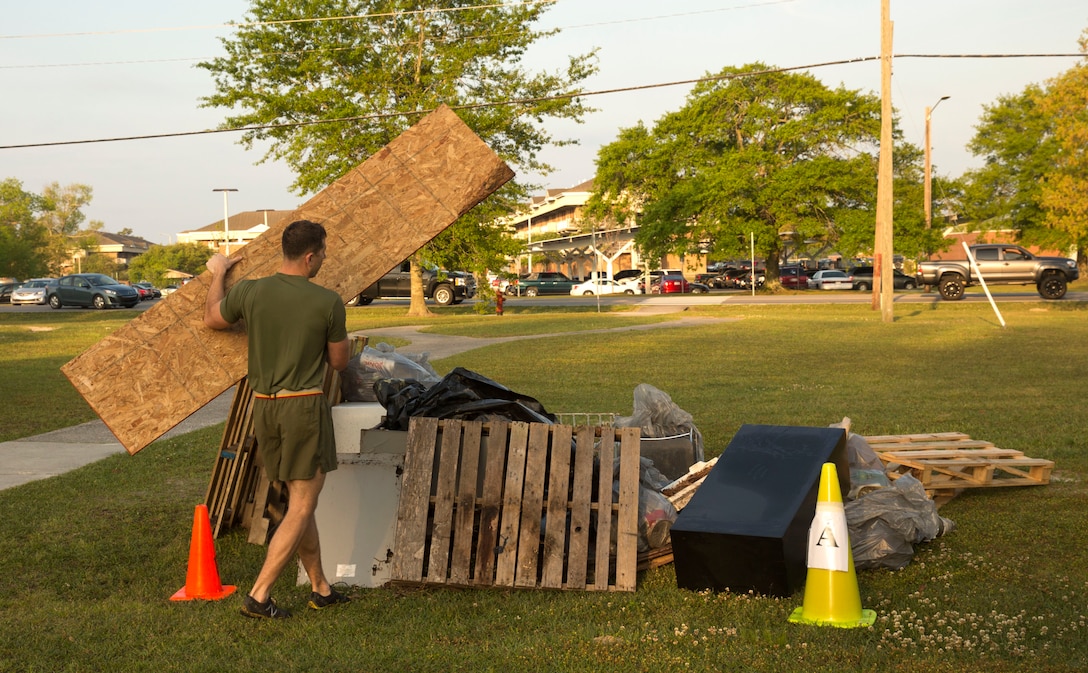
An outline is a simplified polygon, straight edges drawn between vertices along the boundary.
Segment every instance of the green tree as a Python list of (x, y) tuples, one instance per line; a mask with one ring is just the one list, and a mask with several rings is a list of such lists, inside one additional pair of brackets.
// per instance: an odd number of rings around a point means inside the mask
[(1040, 102), (1045, 96), (1044, 89), (1032, 83), (1016, 96), (1002, 96), (992, 105), (984, 106), (984, 111), (968, 149), (983, 160), (983, 166), (965, 173), (964, 213), (972, 220), (1019, 231), (1025, 242), (1045, 245), (1054, 239), (1052, 231), (1047, 231), (1045, 226), (1046, 216), (1041, 204), (1041, 181), (1054, 164), (1059, 149), (1053, 135), (1053, 122), (1040, 110)]
[[(1078, 258), (1083, 266), (1088, 245), (1088, 154), (1084, 151), (1088, 143), (1088, 65), (1080, 63), (1049, 82), (1048, 94), (1040, 100), (1039, 109), (1044, 116), (1050, 120), (1056, 151), (1051, 169), (1043, 178), (1039, 194), (1040, 205), (1045, 212), (1044, 225), (1051, 230), (1063, 234), (1067, 242), (1076, 246)], [(1088, 30), (1084, 30), (1079, 41), (1081, 51), (1088, 54)]]
[(73, 184), (62, 186), (54, 181), (43, 189), (42, 196), (46, 207), (39, 221), (49, 231), (47, 253), (51, 267), (55, 270), (59, 270), (63, 264), (71, 260), (72, 239), (79, 234), (81, 225), (86, 218), (81, 209), (91, 202), (93, 191), (91, 187), (83, 184)]
[[(593, 54), (573, 56), (563, 72), (530, 72), (521, 61), (528, 46), (548, 33), (531, 28), (548, 8), (547, 4), (501, 5), (483, 0), (456, 0), (436, 9), (416, 0), (254, 0), (243, 27), (223, 42), (227, 55), (199, 65), (212, 74), (217, 92), (203, 100), (204, 106), (229, 109), (224, 128), (247, 128), (240, 142), (247, 147), (267, 143), (265, 158), (286, 161), (297, 173), (293, 187), (299, 194), (319, 191), (386, 145), (425, 113), (443, 103), (459, 109), (459, 116), (505, 160), (530, 173), (546, 173), (550, 168), (537, 157), (545, 145), (570, 143), (545, 131), (544, 119), (580, 119), (587, 109), (576, 96), (579, 83), (597, 71)], [(532, 186), (513, 181), (463, 218), (413, 259), (418, 286), (418, 262), (428, 260), (477, 271), (502, 265), (509, 250), (501, 232), (486, 225), (525, 200)], [(414, 290), (410, 313), (426, 312), (421, 293)]]
[(84, 273), (100, 273), (114, 278), (118, 280), (124, 280), (125, 273), (123, 267), (107, 255), (96, 253), (92, 253), (82, 260), (80, 264), (80, 270)]
[(207, 261), (213, 254), (212, 249), (193, 243), (183, 243), (165, 246), (154, 245), (145, 253), (134, 258), (129, 264), (128, 273), (130, 282), (146, 281), (160, 287), (166, 283), (165, 273), (172, 270), (198, 275), (202, 272)]
[(696, 85), (682, 110), (664, 115), (651, 130), (640, 125), (620, 132), (619, 140), (601, 149), (598, 157), (596, 189), (589, 206), (592, 217), (610, 216), (621, 222), (640, 211), (637, 243), (652, 256), (708, 249), (716, 258), (747, 257), (750, 233), (754, 234), (757, 255), (765, 257), (769, 279), (776, 280), (784, 239), (820, 240), (848, 255), (873, 243), (876, 160), (872, 154), (879, 139), (880, 101), (874, 96), (843, 88), (830, 89), (808, 74), (772, 73), (764, 63), (722, 69), (717, 79)]
[(43, 276), (49, 273), (50, 266), (46, 253), (48, 231), (39, 221), (41, 214), (46, 211), (47, 205), (42, 197), (24, 190), (21, 182), (14, 178), (9, 178), (0, 183), (0, 276), (9, 276), (20, 279)]

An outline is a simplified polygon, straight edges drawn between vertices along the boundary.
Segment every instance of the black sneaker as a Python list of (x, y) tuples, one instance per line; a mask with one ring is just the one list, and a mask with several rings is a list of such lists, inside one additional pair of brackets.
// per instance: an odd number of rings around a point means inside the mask
[(338, 592), (334, 589), (330, 589), (330, 594), (327, 596), (323, 596), (316, 592), (312, 592), (307, 606), (312, 609), (318, 610), (335, 605), (349, 603), (351, 599), (345, 595)]
[(251, 596), (247, 595), (244, 599), (241, 614), (247, 617), (265, 619), (286, 619), (292, 616), (290, 612), (277, 606), (270, 596), (264, 603), (259, 603)]

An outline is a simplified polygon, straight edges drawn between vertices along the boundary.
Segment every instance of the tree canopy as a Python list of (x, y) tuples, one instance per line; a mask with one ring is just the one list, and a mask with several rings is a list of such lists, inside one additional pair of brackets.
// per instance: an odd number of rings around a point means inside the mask
[(999, 97), (995, 103), (985, 106), (974, 136), (968, 145), (968, 149), (983, 160), (983, 167), (966, 172), (964, 178), (966, 187), (964, 209), (968, 218), (981, 222), (998, 219), (1007, 228), (1028, 232), (1042, 228), (1045, 218), (1040, 201), (1040, 181), (1054, 163), (1057, 147), (1053, 137), (1052, 120), (1042, 113), (1039, 102), (1047, 95), (1042, 87), (1033, 83), (1016, 95)]
[[(415, 0), (254, 0), (243, 25), (223, 43), (227, 55), (199, 65), (212, 74), (217, 92), (203, 99), (204, 106), (228, 109), (224, 128), (246, 128), (241, 141), (245, 146), (268, 145), (263, 160), (282, 159), (295, 171), (294, 189), (302, 194), (319, 191), (379, 150), (432, 109), (447, 103), (502, 159), (532, 174), (551, 170), (537, 156), (546, 145), (571, 143), (546, 131), (545, 119), (579, 119), (589, 110), (576, 96), (579, 84), (596, 71), (594, 53), (572, 56), (563, 72), (530, 72), (522, 63), (527, 47), (546, 34), (532, 28), (548, 8), (547, 3), (500, 5), (482, 0), (456, 0), (436, 9)], [(529, 185), (513, 180), (428, 246), (422, 259), (436, 264), (481, 270), (503, 266), (512, 249), (506, 237), (493, 230), (480, 231), (480, 226), (508, 213), (527, 198)]]
[[(1047, 94), (1039, 103), (1040, 112), (1051, 120), (1055, 151), (1053, 168), (1044, 176), (1040, 189), (1040, 202), (1045, 214), (1044, 226), (1065, 234), (1067, 242), (1076, 246), (1081, 260), (1088, 245), (1088, 154), (1085, 149), (1088, 145), (1088, 65), (1082, 62), (1052, 80)], [(1082, 33), (1079, 43), (1082, 52), (1088, 55), (1088, 29)]]
[[(876, 96), (842, 88), (830, 89), (809, 74), (777, 72), (760, 62), (741, 67), (729, 67), (694, 88), (683, 108), (662, 117), (651, 130), (641, 124), (621, 131), (617, 140), (599, 150), (596, 189), (589, 206), (592, 217), (611, 217), (621, 222), (637, 215), (640, 228), (636, 239), (643, 251), (655, 257), (667, 253), (685, 254), (704, 249), (717, 258), (747, 257), (750, 233), (754, 235), (757, 256), (765, 257), (769, 276), (776, 279), (779, 257), (786, 242), (818, 241), (847, 255), (873, 248), (876, 181), (876, 160), (873, 154), (879, 142), (880, 102)], [(921, 198), (915, 206), (917, 229), (921, 229)], [(901, 169), (913, 165), (900, 161)]]
[(47, 251), (49, 230), (41, 222), (41, 218), (50, 206), (44, 197), (25, 191), (20, 180), (9, 178), (0, 183), (0, 275), (23, 279), (47, 275), (51, 271)]
[(129, 264), (129, 279), (133, 282), (146, 281), (160, 287), (167, 282), (165, 275), (169, 270), (181, 271), (194, 275), (199, 275), (213, 252), (210, 248), (196, 243), (180, 243), (166, 246), (154, 245), (145, 253), (133, 259)]

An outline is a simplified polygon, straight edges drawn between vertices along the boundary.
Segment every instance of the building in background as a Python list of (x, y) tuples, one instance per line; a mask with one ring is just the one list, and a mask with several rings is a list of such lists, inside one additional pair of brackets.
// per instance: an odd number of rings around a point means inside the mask
[[(633, 220), (625, 223), (604, 222), (594, 225), (585, 219), (583, 210), (593, 191), (593, 179), (567, 189), (549, 189), (544, 195), (532, 197), (524, 210), (504, 222), (515, 238), (523, 242), (523, 251), (507, 270), (518, 275), (543, 271), (559, 271), (571, 278), (588, 278), (596, 271), (609, 277), (620, 270), (648, 268), (648, 261), (641, 257), (634, 244), (634, 237), (639, 227)], [(679, 268), (692, 275), (705, 270), (705, 255), (688, 256), (684, 258), (669, 255), (659, 261), (656, 268)]]
[(93, 237), (93, 243), (86, 247), (81, 247), (71, 250), (71, 259), (62, 265), (61, 272), (66, 273), (80, 273), (94, 266), (87, 263), (88, 258), (92, 255), (104, 258), (112, 268), (123, 269), (127, 268), (132, 259), (147, 252), (155, 244), (140, 237), (123, 234), (117, 234), (100, 231), (82, 232), (79, 237)]
[(247, 244), (291, 214), (294, 210), (259, 210), (241, 212), (233, 215), (229, 215), (225, 227), (223, 218), (201, 228), (177, 233), (177, 243), (195, 243), (225, 254)]

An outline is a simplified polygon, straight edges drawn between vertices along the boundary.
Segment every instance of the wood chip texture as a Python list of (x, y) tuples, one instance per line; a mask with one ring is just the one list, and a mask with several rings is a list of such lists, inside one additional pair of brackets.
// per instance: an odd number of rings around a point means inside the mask
[[(227, 288), (242, 279), (270, 276), (279, 268), (281, 231), (290, 222), (305, 218), (322, 223), (328, 232), (328, 256), (316, 281), (349, 300), (417, 250), (514, 176), (509, 167), (446, 106), (430, 114), (370, 158), (308, 201), (289, 217), (231, 255), (239, 260), (227, 275)], [(201, 318), (211, 274), (206, 271), (63, 366), (63, 372), (131, 455), (139, 451), (246, 376), (247, 344), (243, 328), (219, 332), (205, 327)]]

